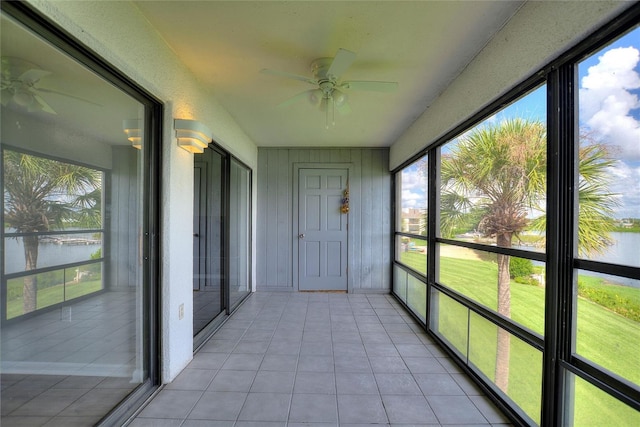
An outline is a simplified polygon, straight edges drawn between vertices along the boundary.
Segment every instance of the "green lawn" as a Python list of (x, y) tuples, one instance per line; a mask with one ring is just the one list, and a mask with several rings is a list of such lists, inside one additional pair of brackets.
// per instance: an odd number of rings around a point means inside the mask
[[(635, 383), (640, 385), (640, 323), (584, 298), (580, 297), (578, 301), (576, 347), (578, 353)], [(470, 314), (469, 310), (444, 295), (439, 295), (438, 331), (466, 358), (468, 350), (469, 361), (493, 382), (495, 368), (496, 326), (477, 315)], [(497, 305), (497, 265), (489, 260), (440, 257), (440, 281), (481, 304), (495, 310)], [(536, 422), (540, 422), (540, 408), (542, 365), (542, 353), (512, 336), (511, 341), (510, 370), (508, 395)], [(640, 425), (640, 413), (614, 400), (602, 396), (599, 390), (580, 380), (576, 380), (575, 393), (575, 425), (610, 425), (623, 426)], [(540, 334), (544, 334), (544, 287), (521, 284), (511, 281), (511, 316), (513, 320)], [(605, 295), (604, 299), (615, 299), (615, 294), (627, 306), (635, 307), (640, 300), (640, 289), (607, 284), (598, 278), (581, 276), (579, 281), (589, 288)], [(419, 271), (426, 271), (426, 255), (417, 253), (402, 253), (401, 261)], [(425, 297), (425, 287), (411, 289), (412, 299), (417, 300)]]
[[(65, 285), (61, 283), (56, 285), (37, 290), (37, 309), (40, 309), (98, 291), (102, 289), (102, 283), (101, 274), (91, 280), (83, 281), (79, 283), (68, 282), (65, 290)], [(14, 279), (8, 282), (8, 287), (11, 288), (13, 297), (7, 300), (7, 305), (6, 310), (8, 319), (14, 318), (23, 314), (22, 279)]]
[(416, 271), (426, 275), (426, 263), (427, 259), (425, 254), (417, 252), (402, 252), (400, 255), (400, 262), (408, 266)]

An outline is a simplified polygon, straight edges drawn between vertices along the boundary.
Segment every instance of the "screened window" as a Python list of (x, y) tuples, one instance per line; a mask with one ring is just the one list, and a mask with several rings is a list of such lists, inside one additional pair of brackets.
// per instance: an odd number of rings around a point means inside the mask
[[(462, 363), (491, 389), (494, 397), (509, 406), (512, 417), (527, 425), (640, 425), (640, 270), (640, 159), (640, 29), (634, 21), (630, 31), (605, 28), (579, 49), (574, 57), (547, 69), (545, 84), (535, 76), (481, 114), (485, 118), (470, 126), (460, 126), (440, 141), (435, 141), (411, 164), (396, 171), (396, 208), (395, 259), (393, 292)], [(420, 199), (408, 189), (427, 158), (432, 158), (432, 182), (425, 181), (430, 203), (425, 204), (426, 227), (411, 227), (407, 206)], [(418, 301), (426, 299), (426, 322)], [(603, 47), (603, 33), (612, 40)]]
[[(441, 147), (440, 184), (439, 192), (440, 214), (439, 233), (443, 241), (437, 244), (438, 256), (437, 282), (501, 315), (514, 320), (539, 334), (544, 332), (544, 263), (531, 258), (540, 258), (530, 252), (543, 252), (545, 247), (546, 157), (546, 115), (545, 86), (542, 86)], [(519, 250), (519, 256), (514, 256), (499, 248)]]
[(396, 174), (395, 262), (394, 273), (394, 278), (400, 282), (394, 285), (395, 292), (413, 313), (422, 321), (426, 321), (427, 306), (427, 289), (425, 279), (428, 269), (428, 230), (427, 226), (428, 214), (427, 206), (428, 192), (428, 157), (424, 156), (419, 159)]
[[(542, 353), (508, 330), (505, 323), (488, 320), (496, 315), (528, 331), (527, 338), (539, 339), (544, 333), (545, 311), (545, 262), (540, 253), (545, 251), (547, 125), (546, 120), (546, 87), (542, 85), (440, 147), (439, 179), (439, 235), (436, 239), (436, 283), (457, 295), (457, 300), (481, 305), (476, 311), (466, 309), (440, 293), (433, 294), (431, 323), (442, 337), (464, 355), (469, 366), (507, 395), (526, 417), (539, 424), (541, 403)], [(459, 307), (464, 311), (453, 316), (446, 307), (440, 307), (440, 302), (453, 308)], [(533, 359), (538, 368), (531, 370)]]
[[(579, 101), (578, 106), (579, 134), (577, 152), (579, 166), (576, 179), (579, 187), (577, 217), (576, 248), (573, 294), (575, 311), (573, 328), (575, 340), (572, 344), (573, 352), (580, 358), (604, 373), (603, 382), (609, 374), (614, 380), (628, 381), (640, 389), (640, 301), (640, 279), (636, 270), (640, 265), (640, 140), (640, 28), (636, 28), (589, 56), (578, 64)], [(640, 423), (640, 413), (620, 403), (609, 405), (599, 403), (610, 401), (602, 391), (573, 376), (569, 376), (574, 395), (567, 395), (569, 408), (576, 407), (567, 412), (567, 425), (583, 425), (587, 423), (618, 425), (635, 425)], [(588, 406), (582, 402), (594, 402)]]
[(427, 233), (427, 198), (428, 158), (424, 156), (404, 169), (396, 175), (396, 194), (397, 200), (396, 223), (396, 250), (395, 257), (396, 261), (420, 274), (425, 275), (427, 270), (427, 241), (425, 237)]

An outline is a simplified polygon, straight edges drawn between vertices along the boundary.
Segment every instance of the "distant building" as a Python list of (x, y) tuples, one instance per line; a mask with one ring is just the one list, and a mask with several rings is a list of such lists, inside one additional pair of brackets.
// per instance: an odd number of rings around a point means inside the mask
[(402, 231), (407, 233), (420, 234), (424, 234), (426, 223), (426, 210), (423, 208), (404, 208), (402, 211)]

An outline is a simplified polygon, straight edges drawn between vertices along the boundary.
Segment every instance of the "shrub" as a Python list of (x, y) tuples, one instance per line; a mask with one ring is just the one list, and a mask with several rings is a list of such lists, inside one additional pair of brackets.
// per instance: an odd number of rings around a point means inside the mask
[(519, 277), (528, 277), (534, 273), (534, 269), (532, 261), (527, 259), (511, 257), (510, 262), (509, 269), (510, 277), (513, 279)]
[(536, 286), (541, 285), (539, 281), (533, 277), (527, 276), (522, 276), (512, 279), (517, 283), (527, 285)]

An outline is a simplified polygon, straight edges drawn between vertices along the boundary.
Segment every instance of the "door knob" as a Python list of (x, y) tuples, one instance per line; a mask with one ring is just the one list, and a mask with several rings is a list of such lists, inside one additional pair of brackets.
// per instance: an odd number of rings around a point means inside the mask
[(304, 239), (305, 238), (305, 234), (303, 232), (301, 235), (300, 233), (298, 237), (301, 239)]

